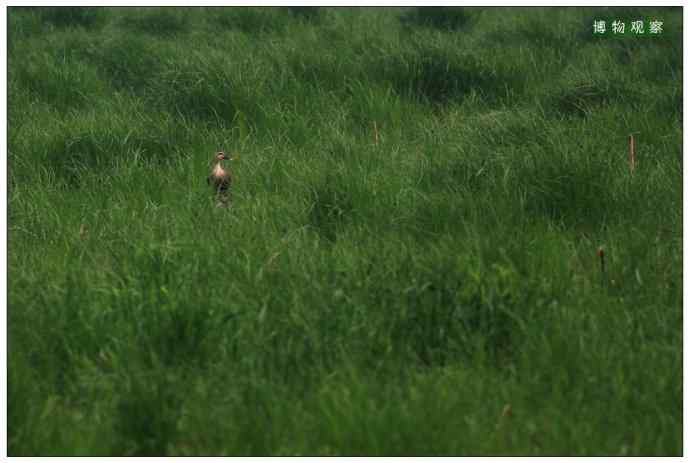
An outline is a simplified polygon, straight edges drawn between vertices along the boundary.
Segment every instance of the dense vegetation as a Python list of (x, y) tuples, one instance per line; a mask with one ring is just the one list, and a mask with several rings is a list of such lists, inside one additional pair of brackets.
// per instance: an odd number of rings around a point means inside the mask
[[(8, 15), (8, 337), (8, 449), (12, 455), (678, 455), (682, 454), (682, 9), (509, 8), (10, 8)], [(236, 154), (233, 208), (215, 208), (205, 178), (211, 153), (220, 148)], [(593, 36), (594, 19), (664, 20), (662, 35)], [(636, 135), (636, 169), (628, 168), (628, 135)], [(596, 255), (600, 245), (605, 251), (605, 274)]]

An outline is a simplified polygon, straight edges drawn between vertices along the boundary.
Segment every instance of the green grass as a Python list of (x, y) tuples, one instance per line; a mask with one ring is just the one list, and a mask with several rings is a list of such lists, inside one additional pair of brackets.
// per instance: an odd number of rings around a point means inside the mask
[[(8, 450), (11, 455), (676, 455), (682, 454), (682, 17), (680, 8), (427, 9), (399, 8), (10, 8), (8, 16), (8, 236)], [(205, 181), (210, 155), (220, 147), (235, 154), (232, 209), (216, 209)], [(665, 31), (659, 37), (593, 37), (593, 19), (663, 18)], [(636, 136), (637, 169), (629, 172), (627, 145), (629, 133)], [(599, 245), (606, 250), (606, 273), (603, 280), (596, 254)]]

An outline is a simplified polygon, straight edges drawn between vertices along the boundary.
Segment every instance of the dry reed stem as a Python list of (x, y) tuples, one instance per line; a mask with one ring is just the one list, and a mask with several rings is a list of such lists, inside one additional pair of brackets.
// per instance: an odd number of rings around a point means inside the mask
[(635, 169), (635, 151), (634, 136), (631, 134), (629, 137), (629, 158), (630, 172), (633, 173)]

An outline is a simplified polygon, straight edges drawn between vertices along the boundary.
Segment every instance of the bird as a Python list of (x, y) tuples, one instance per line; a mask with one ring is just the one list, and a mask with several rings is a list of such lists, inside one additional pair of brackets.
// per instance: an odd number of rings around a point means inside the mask
[(213, 164), (210, 173), (207, 178), (207, 184), (212, 187), (215, 194), (216, 202), (216, 207), (227, 207), (230, 203), (230, 188), (232, 177), (229, 169), (224, 167), (222, 162), (225, 161), (232, 160), (232, 157), (227, 156), (224, 151), (219, 151), (214, 154), (212, 161)]

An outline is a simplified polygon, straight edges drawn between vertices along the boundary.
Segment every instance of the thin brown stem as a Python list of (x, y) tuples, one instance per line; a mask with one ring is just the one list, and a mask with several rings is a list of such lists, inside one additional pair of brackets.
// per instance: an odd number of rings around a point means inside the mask
[(630, 172), (633, 173), (635, 169), (635, 150), (634, 135), (631, 134), (629, 137), (629, 158)]

